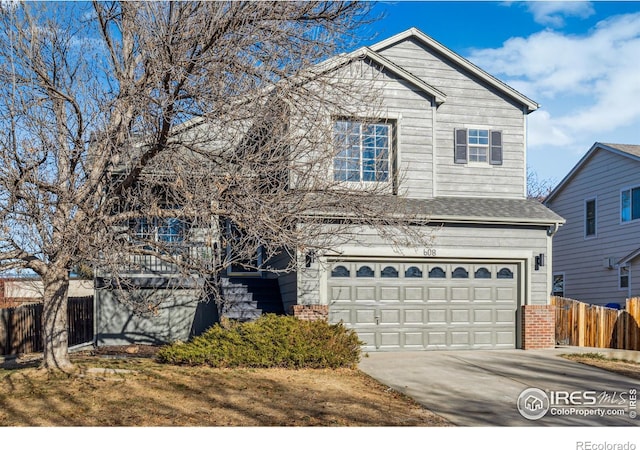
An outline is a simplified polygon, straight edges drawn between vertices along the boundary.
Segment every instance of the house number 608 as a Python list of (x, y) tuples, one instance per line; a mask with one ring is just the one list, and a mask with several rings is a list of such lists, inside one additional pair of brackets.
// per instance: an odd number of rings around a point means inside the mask
[(432, 248), (427, 248), (423, 250), (423, 252), (424, 256), (429, 257), (435, 257), (436, 255), (436, 249)]

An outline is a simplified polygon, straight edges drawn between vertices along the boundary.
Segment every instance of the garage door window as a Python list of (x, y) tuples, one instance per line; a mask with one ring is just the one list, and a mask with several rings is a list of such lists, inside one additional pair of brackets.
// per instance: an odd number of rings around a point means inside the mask
[(342, 266), (337, 266), (332, 270), (331, 275), (333, 277), (350, 277), (350, 273), (348, 269), (346, 267)]
[(363, 277), (374, 277), (374, 271), (368, 266), (363, 266), (358, 269), (356, 273), (356, 277), (362, 278)]
[(466, 270), (462, 267), (457, 267), (452, 273), (452, 278), (459, 278), (457, 279), (464, 278), (468, 278), (469, 276), (468, 271)]
[(512, 279), (513, 277), (513, 272), (507, 268), (503, 268), (498, 272), (497, 277), (499, 279)]
[(446, 275), (444, 270), (440, 267), (435, 267), (429, 271), (429, 278), (446, 278)]
[(398, 278), (398, 272), (395, 268), (391, 266), (386, 266), (381, 272), (381, 277), (384, 278)]
[(487, 269), (483, 267), (481, 267), (475, 272), (474, 277), (477, 279), (490, 279), (491, 277), (491, 272)]
[(405, 272), (405, 278), (420, 278), (424, 277), (422, 272), (419, 268), (415, 266), (410, 266)]

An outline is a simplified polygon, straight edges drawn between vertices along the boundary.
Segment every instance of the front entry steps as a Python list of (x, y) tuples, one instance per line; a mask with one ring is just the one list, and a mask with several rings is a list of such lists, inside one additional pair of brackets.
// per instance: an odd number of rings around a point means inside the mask
[(223, 302), (220, 308), (221, 312), (219, 316), (243, 322), (254, 320), (264, 314), (270, 313), (277, 314), (284, 314), (284, 310), (278, 282), (278, 279), (257, 278), (229, 277), (231, 278), (221, 278), (221, 291)]

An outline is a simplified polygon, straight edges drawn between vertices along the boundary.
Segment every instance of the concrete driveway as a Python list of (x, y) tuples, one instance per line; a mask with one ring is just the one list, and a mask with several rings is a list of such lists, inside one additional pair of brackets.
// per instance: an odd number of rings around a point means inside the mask
[[(378, 352), (363, 358), (359, 368), (379, 381), (411, 397), (432, 411), (461, 426), (640, 426), (640, 419), (629, 417), (640, 412), (640, 406), (630, 407), (629, 391), (635, 389), (640, 390), (639, 381), (561, 358), (559, 354), (575, 352), (571, 349), (549, 350), (527, 351), (520, 350), (470, 351)], [(598, 405), (573, 407), (581, 411), (582, 415), (565, 408), (566, 401), (552, 402), (546, 415), (537, 420), (528, 420), (521, 415), (517, 408), (518, 397), (526, 388), (538, 388), (548, 395), (565, 392), (580, 392), (574, 395), (574, 401), (589, 403), (595, 397)], [(613, 410), (625, 410), (624, 416), (610, 416)], [(624, 404), (617, 404), (621, 399), (619, 393), (623, 393)], [(589, 391), (586, 397), (582, 397), (583, 391)], [(610, 396), (608, 401), (603, 399), (606, 395)]]

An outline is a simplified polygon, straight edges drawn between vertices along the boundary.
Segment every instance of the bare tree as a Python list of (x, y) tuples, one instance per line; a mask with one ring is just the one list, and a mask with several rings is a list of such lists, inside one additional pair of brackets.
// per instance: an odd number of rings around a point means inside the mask
[(536, 171), (530, 167), (527, 167), (527, 198), (536, 200), (542, 203), (548, 195), (553, 189), (556, 183), (553, 179), (549, 178), (545, 179), (540, 179)]
[[(369, 5), (349, 2), (229, 2), (0, 3), (0, 254), (0, 271), (24, 269), (37, 273), (43, 279), (44, 368), (69, 368), (67, 341), (67, 299), (69, 271), (80, 266), (100, 272), (127, 302), (149, 307), (127, 295), (131, 286), (126, 275), (131, 269), (154, 270), (149, 261), (171, 268), (173, 279), (212, 280), (230, 264), (251, 265), (256, 246), (263, 246), (267, 258), (307, 246), (320, 251), (353, 237), (345, 218), (385, 229), (384, 225), (397, 224), (402, 202), (370, 201), (371, 195), (388, 195), (393, 183), (376, 184), (355, 194), (330, 174), (336, 151), (332, 144), (336, 131), (330, 117), (376, 117), (376, 68), (364, 60), (330, 57), (349, 44), (353, 31), (367, 16)], [(297, 262), (293, 257), (287, 265), (272, 270), (290, 270)], [(386, 155), (380, 155), (381, 164), (391, 164)]]

